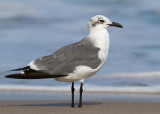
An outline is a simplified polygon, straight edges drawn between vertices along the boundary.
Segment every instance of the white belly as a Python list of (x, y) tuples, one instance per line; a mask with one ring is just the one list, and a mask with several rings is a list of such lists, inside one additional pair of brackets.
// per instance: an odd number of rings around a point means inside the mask
[(99, 65), (96, 69), (93, 69), (87, 66), (82, 66), (84, 65), (76, 67), (74, 71), (72, 72), (74, 73), (69, 73), (68, 76), (63, 77), (55, 78), (55, 80), (60, 81), (66, 82), (81, 81), (85, 81), (83, 80), (93, 75), (100, 70), (100, 68), (104, 65), (103, 64)]

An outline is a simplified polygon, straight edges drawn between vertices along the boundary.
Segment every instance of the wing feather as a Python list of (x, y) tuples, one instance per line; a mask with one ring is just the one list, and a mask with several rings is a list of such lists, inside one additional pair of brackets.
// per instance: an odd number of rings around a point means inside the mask
[(91, 67), (93, 69), (97, 68), (100, 65), (101, 61), (98, 57), (98, 52), (100, 49), (94, 46), (92, 43), (82, 40), (80, 42), (65, 46), (61, 48), (51, 55), (42, 57), (43, 58), (36, 59), (33, 63), (37, 68), (46, 73), (48, 73), (52, 75), (66, 75), (69, 73), (73, 72), (76, 66), (83, 65)]

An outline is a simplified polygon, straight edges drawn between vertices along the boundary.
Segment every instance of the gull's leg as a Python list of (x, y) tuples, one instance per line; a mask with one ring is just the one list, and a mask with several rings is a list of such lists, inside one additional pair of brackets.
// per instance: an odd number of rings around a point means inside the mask
[(83, 82), (81, 82), (80, 89), (80, 93), (79, 106), (77, 107), (82, 107), (82, 98), (83, 86)]
[(72, 102), (71, 107), (74, 107), (74, 93), (75, 89), (74, 86), (74, 82), (72, 82), (71, 90), (72, 94)]

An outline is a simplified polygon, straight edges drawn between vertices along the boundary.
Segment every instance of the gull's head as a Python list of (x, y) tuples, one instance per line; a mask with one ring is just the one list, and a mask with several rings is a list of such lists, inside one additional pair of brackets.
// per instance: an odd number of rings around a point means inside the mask
[(124, 27), (120, 24), (116, 22), (112, 22), (106, 17), (102, 15), (97, 15), (93, 17), (89, 20), (88, 25), (88, 29), (90, 30), (94, 29), (92, 30), (103, 30), (110, 26), (113, 26), (122, 28)]

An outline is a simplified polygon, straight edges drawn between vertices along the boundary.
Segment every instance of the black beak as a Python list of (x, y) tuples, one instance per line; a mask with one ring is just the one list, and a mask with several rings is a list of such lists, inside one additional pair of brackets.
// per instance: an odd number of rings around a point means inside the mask
[(121, 28), (122, 28), (124, 27), (120, 24), (116, 22), (111, 22), (113, 23), (107, 25), (112, 26), (113, 26)]

